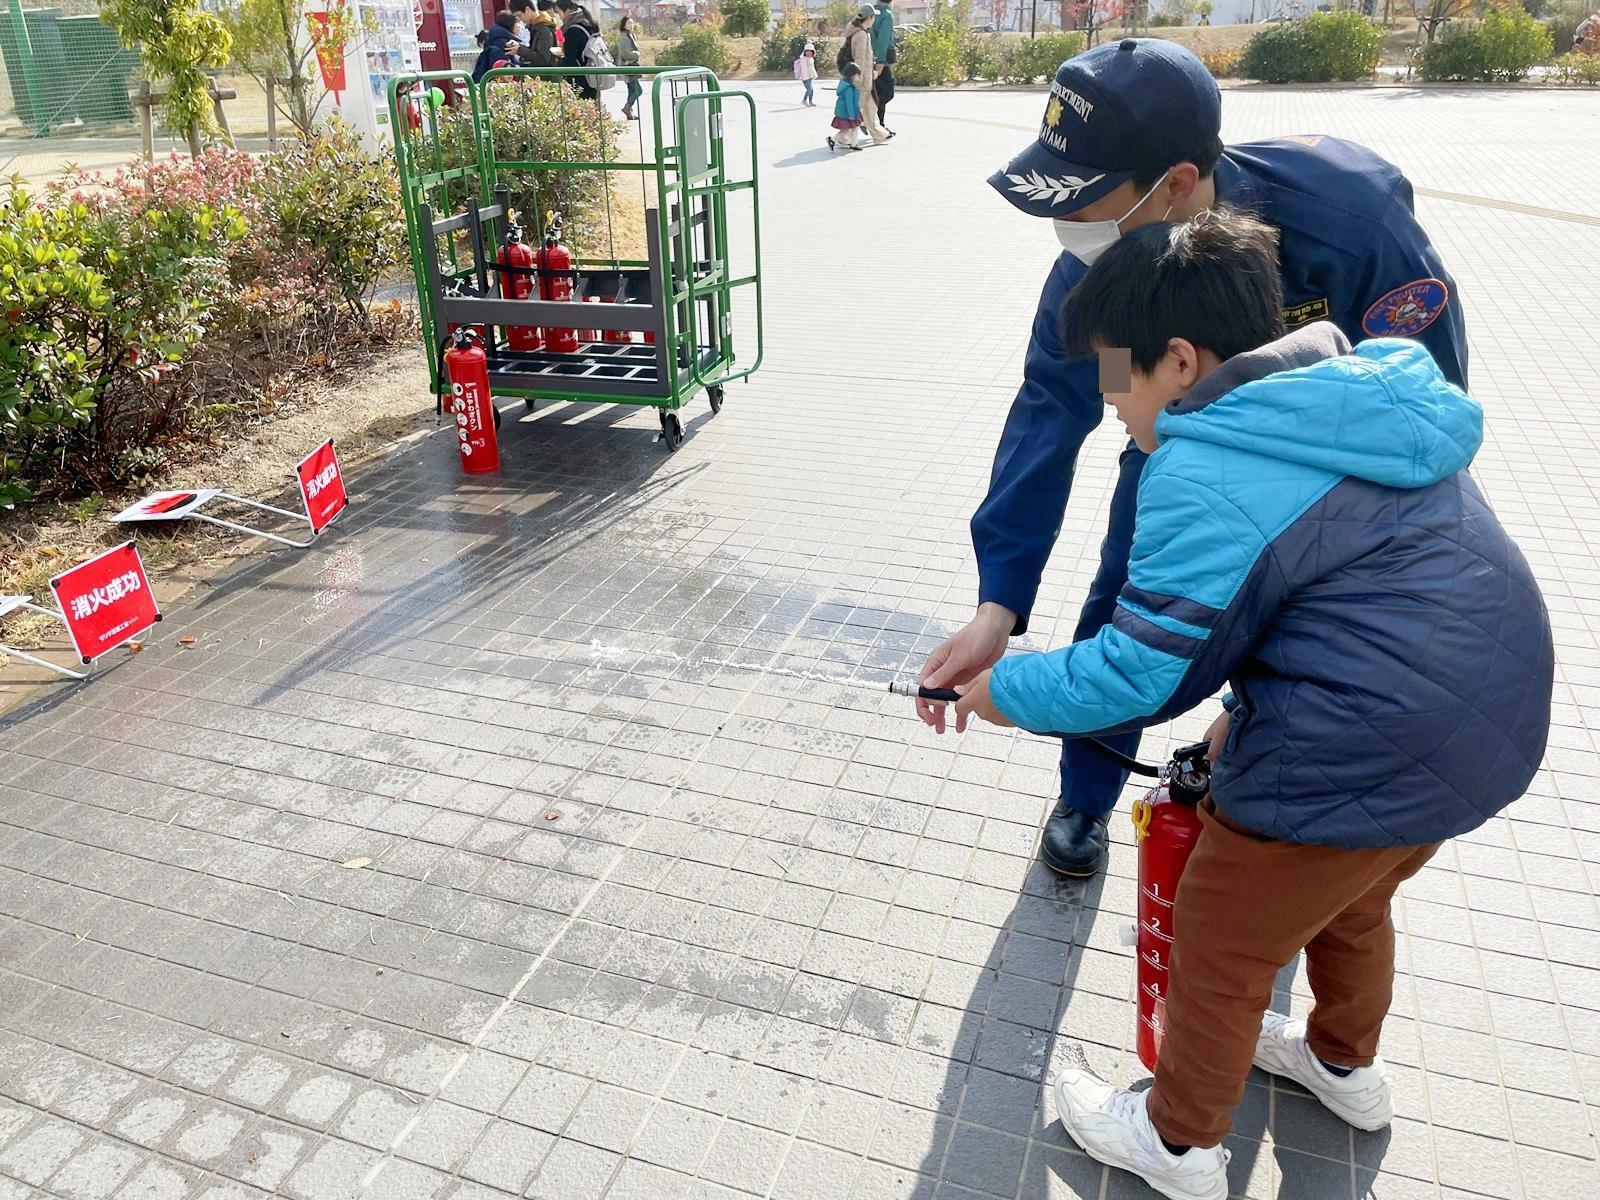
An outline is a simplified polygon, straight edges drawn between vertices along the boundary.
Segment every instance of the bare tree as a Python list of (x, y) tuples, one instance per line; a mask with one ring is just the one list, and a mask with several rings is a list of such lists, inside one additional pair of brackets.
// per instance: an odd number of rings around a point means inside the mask
[(1451, 20), (1464, 14), (1470, 9), (1472, 0), (1411, 0), (1412, 11), (1418, 23), (1418, 44), (1431, 44), (1440, 29)]

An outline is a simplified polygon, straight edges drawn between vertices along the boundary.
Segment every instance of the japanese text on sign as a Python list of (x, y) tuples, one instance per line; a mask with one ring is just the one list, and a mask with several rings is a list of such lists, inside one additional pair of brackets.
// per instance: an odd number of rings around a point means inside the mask
[(117, 577), (106, 584), (71, 598), (72, 616), (77, 619), (84, 619), (103, 608), (142, 588), (141, 576), (131, 571)]
[(318, 533), (334, 520), (347, 505), (348, 500), (333, 442), (329, 440), (310, 453), (297, 465), (296, 472), (308, 520), (314, 533)]
[(86, 664), (142, 633), (161, 619), (142, 563), (132, 542), (105, 552), (65, 572), (50, 581), (75, 648)]

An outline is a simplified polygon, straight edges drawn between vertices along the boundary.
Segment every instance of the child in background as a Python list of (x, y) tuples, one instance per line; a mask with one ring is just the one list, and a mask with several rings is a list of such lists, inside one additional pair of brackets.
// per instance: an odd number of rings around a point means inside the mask
[(802, 106), (815, 106), (813, 81), (818, 77), (815, 62), (815, 44), (807, 40), (801, 56), (793, 61), (794, 77), (802, 82), (804, 90)]
[(831, 136), (826, 139), (830, 151), (839, 148), (858, 151), (864, 148), (855, 143), (862, 123), (860, 89), (862, 72), (859, 67), (852, 63), (846, 66), (837, 87), (836, 94), (835, 115), (832, 121), (833, 128), (838, 131), (837, 137)]

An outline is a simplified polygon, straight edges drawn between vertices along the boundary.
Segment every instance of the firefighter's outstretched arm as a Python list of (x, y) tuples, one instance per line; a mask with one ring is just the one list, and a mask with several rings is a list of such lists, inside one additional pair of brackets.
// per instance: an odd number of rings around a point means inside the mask
[[(991, 473), (990, 491), (970, 522), (980, 577), (979, 607), (972, 620), (930, 653), (918, 678), (919, 683), (945, 688), (966, 684), (1001, 658), (1010, 637), (1025, 631), (1045, 566), (1061, 525), (1078, 449), (1103, 415), (1094, 363), (1070, 360), (1063, 346), (1061, 323), (1064, 299), (1086, 270), (1077, 260), (1062, 254), (1047, 279), (1033, 323), (1024, 369), (1024, 382), (1010, 410)], [(942, 734), (945, 727), (945, 706), (918, 700), (918, 717)], [(965, 715), (958, 717), (957, 730), (965, 728)]]
[(1064, 253), (1047, 279), (1034, 320), (1024, 368), (1024, 381), (1012, 405), (994, 461), (988, 493), (970, 522), (980, 579), (979, 602), (999, 604), (1016, 615), (1014, 635), (1026, 630), (1045, 566), (1062, 523), (1078, 451), (1105, 411), (1093, 360), (1072, 360), (1062, 344), (1062, 307), (1068, 293), (1086, 271), (1080, 262)]

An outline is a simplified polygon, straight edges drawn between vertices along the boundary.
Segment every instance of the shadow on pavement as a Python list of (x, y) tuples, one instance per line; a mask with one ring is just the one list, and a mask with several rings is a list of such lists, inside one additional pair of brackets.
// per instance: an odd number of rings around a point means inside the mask
[[(1061, 1069), (1079, 1067), (1122, 1086), (1144, 1091), (1152, 1082), (1135, 1054), (1134, 958), (1118, 945), (1120, 927), (1132, 921), (1137, 887), (1131, 878), (1113, 873), (1082, 882), (1065, 880), (1035, 861), (1013, 908), (985, 958), (977, 986), (965, 1000), (954, 1044), (939, 1048), (950, 1059), (934, 1132), (910, 1196), (917, 1200), (971, 1200), (989, 1194), (1112, 1200), (1148, 1200), (1159, 1195), (1131, 1174), (1104, 1168), (1083, 1154), (1058, 1122), (1050, 1083)], [(1264, 1073), (1253, 1070), (1228, 1139), (1230, 1195), (1297, 1200), (1360, 1200), (1368, 1194), (1359, 1184), (1382, 1160), (1388, 1137), (1365, 1134), (1359, 1163), (1352, 1169), (1349, 1129), (1292, 1084), (1276, 1084), (1278, 1130), (1287, 1118), (1296, 1122), (1294, 1145), (1325, 1144), (1327, 1157), (1275, 1145), (1270, 1161), (1263, 1161), (1265, 1139), (1273, 1118), (1274, 1091)], [(1278, 977), (1271, 1008), (1287, 1013), (1297, 962), (1291, 962)], [(1131, 868), (1131, 853), (1119, 846), (1112, 867)]]

